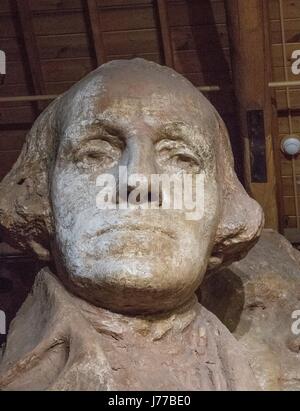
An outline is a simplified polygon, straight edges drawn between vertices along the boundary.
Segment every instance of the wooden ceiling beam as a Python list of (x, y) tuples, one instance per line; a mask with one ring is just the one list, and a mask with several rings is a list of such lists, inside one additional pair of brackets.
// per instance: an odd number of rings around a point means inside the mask
[[(30, 8), (28, 0), (16, 0), (16, 4), (17, 12), (20, 24), (20, 28), (24, 44), (27, 61), (28, 66), (30, 71), (30, 75), (34, 93), (37, 95), (46, 94), (45, 84), (44, 83), (38, 47), (34, 31), (32, 14)], [(42, 103), (38, 103), (38, 111), (41, 111), (45, 107)]]
[(228, 29), (231, 47), (231, 62), (235, 95), (237, 102), (237, 115), (243, 147), (244, 173), (244, 182), (247, 190), (254, 199), (259, 202), (265, 213), (265, 227), (277, 229), (281, 219), (278, 219), (278, 210), (280, 206), (279, 186), (281, 179), (279, 174), (280, 166), (280, 147), (278, 147), (278, 122), (276, 116), (276, 109), (269, 85), (272, 76), (271, 65), (271, 46), (269, 28), (268, 8), (266, 3), (259, 0), (226, 0), (225, 3), (227, 15)]
[(174, 66), (174, 62), (172, 46), (170, 31), (170, 29), (168, 23), (168, 17), (167, 4), (166, 0), (157, 0), (158, 13), (159, 17), (161, 34), (164, 56), (165, 64), (170, 67), (173, 68)]
[(93, 40), (93, 44), (97, 62), (97, 66), (99, 66), (107, 61), (104, 46), (101, 27), (101, 22), (98, 8), (96, 0), (87, 0), (87, 6), (90, 28)]

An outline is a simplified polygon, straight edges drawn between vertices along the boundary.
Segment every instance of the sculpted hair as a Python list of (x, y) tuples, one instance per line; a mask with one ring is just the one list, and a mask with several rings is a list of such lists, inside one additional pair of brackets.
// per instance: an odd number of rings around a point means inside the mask
[[(34, 253), (41, 259), (47, 260), (51, 259), (50, 250), (51, 237), (55, 234), (50, 202), (51, 176), (53, 167), (55, 163), (56, 152), (59, 141), (56, 124), (59, 111), (59, 103), (63, 102), (64, 96), (61, 96), (51, 104), (39, 117), (28, 134), (20, 156), (12, 169), (0, 184), (0, 234), (5, 241), (27, 253)], [(221, 214), (213, 250), (208, 267), (208, 271), (216, 269), (223, 265), (243, 257), (256, 242), (263, 226), (263, 214), (260, 206), (248, 196), (238, 179), (234, 171), (233, 157), (226, 127), (217, 112), (212, 108), (216, 123), (216, 145), (216, 158), (221, 192)], [(151, 65), (151, 69), (164, 71), (174, 75), (174, 71), (170, 69), (138, 59), (140, 63), (146, 66)], [(101, 67), (89, 76), (101, 74)], [(121, 64), (127, 64), (124, 60)], [(114, 65), (118, 64), (115, 60)]]
[(264, 225), (264, 217), (262, 209), (258, 203), (248, 195), (244, 188), (238, 179), (234, 169), (234, 161), (227, 129), (219, 114), (215, 111), (218, 127), (217, 138), (220, 143), (216, 144), (218, 173), (222, 182), (222, 195), (221, 199), (222, 203), (221, 212), (221, 216), (216, 234), (215, 243), (209, 265), (208, 270), (214, 270), (218, 268), (222, 265), (227, 265), (244, 257), (258, 240)]

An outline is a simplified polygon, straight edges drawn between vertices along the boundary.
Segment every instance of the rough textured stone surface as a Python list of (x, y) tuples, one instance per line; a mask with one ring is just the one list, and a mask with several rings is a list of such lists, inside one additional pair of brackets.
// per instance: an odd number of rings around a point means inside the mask
[(258, 388), (246, 358), (238, 343), (218, 319), (204, 308), (194, 299), (187, 305), (169, 315), (162, 315), (158, 317), (128, 317), (95, 307), (69, 294), (47, 269), (43, 269), (37, 277), (33, 292), (27, 299), (12, 324), (8, 342), (0, 370), (0, 388), (11, 390), (19, 389), (54, 390), (241, 390)]
[(234, 263), (229, 267), (207, 277), (203, 283), (199, 294), (201, 302), (219, 318), (246, 348), (251, 358), (251, 364), (258, 380), (263, 389), (280, 390), (300, 390), (300, 337), (293, 334), (291, 330), (293, 320), (292, 312), (300, 309), (300, 254), (283, 236), (271, 230), (264, 230), (258, 243), (243, 260)]
[[(227, 130), (214, 108), (192, 84), (171, 69), (140, 59), (113, 61), (92, 72), (51, 104), (35, 123), (27, 138), (21, 154), (13, 169), (0, 184), (0, 233), (8, 243), (38, 255), (41, 259), (54, 261), (57, 275), (67, 290), (93, 306), (108, 310), (112, 313), (109, 322), (118, 322), (118, 313), (127, 316), (154, 316), (158, 322), (161, 315), (177, 318), (176, 311), (192, 302), (205, 274), (242, 257), (257, 241), (263, 225), (263, 216), (260, 206), (248, 196), (235, 175)], [(81, 319), (72, 334), (70, 350), (56, 348), (40, 360), (38, 352), (46, 350), (49, 342), (65, 340), (76, 316), (74, 307), (66, 312), (64, 297), (45, 291), (45, 307), (41, 293), (51, 280), (39, 279), (32, 304), (29, 297), (11, 329), (2, 366), (2, 386), (15, 387), (23, 365), (32, 369), (25, 378), (24, 386), (29, 387), (31, 382), (40, 380), (40, 388), (51, 387), (62, 389), (90, 386), (106, 389), (114, 386), (108, 375), (106, 356), (117, 357), (122, 362), (118, 344), (106, 349), (94, 348), (98, 337)], [(159, 342), (139, 339), (140, 331), (130, 334), (131, 324), (125, 338), (129, 364), (141, 361), (145, 378), (140, 387), (153, 387), (152, 370), (163, 388), (235, 389), (254, 386), (247, 363), (243, 360), (237, 367), (236, 358), (242, 358), (237, 344), (220, 323), (214, 325), (209, 314), (197, 305), (195, 319), (187, 329), (192, 331), (188, 338), (184, 330), (170, 333)], [(198, 174), (204, 176), (204, 190), (199, 193), (204, 205), (202, 218), (193, 220), (186, 219), (187, 205), (179, 209), (162, 207), (163, 200), (170, 195), (164, 186), (152, 197), (152, 185), (147, 182), (146, 195), (138, 206), (129, 199), (139, 183), (129, 181), (136, 173), (148, 179), (153, 175), (191, 176), (193, 184), (189, 193), (192, 198)], [(105, 173), (115, 180), (107, 185), (118, 189), (118, 207), (132, 205), (125, 209), (98, 209), (96, 199), (98, 194), (97, 177)], [(202, 370), (195, 350), (183, 347), (197, 341), (198, 325), (207, 331), (207, 360), (215, 371)], [(176, 369), (176, 379), (158, 379), (159, 369), (164, 362), (154, 361), (157, 347), (167, 355), (172, 344), (178, 348), (178, 354), (167, 360), (168, 367)], [(118, 387), (138, 386), (141, 372), (133, 368), (126, 374), (114, 383)], [(53, 355), (59, 356), (58, 364), (52, 382), (42, 384), (42, 376), (54, 360)], [(125, 190), (121, 189), (120, 166), (127, 166), (128, 179)], [(82, 357), (81, 345), (84, 340), (87, 355), (78, 369), (73, 353)], [(24, 309), (31, 328), (31, 338), (24, 339)], [(57, 322), (46, 313), (51, 307), (57, 307)], [(142, 348), (138, 359), (129, 347), (135, 345)], [(182, 320), (174, 320), (180, 330)]]

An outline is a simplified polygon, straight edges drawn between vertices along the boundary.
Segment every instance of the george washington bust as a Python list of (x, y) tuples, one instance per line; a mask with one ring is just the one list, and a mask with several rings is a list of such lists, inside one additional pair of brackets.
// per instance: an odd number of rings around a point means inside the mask
[[(94, 389), (101, 390), (156, 389), (161, 390), (182, 389), (255, 389), (256, 383), (241, 347), (225, 327), (196, 301), (194, 294), (206, 273), (242, 257), (258, 239), (263, 222), (262, 210), (245, 192), (234, 173), (232, 155), (225, 126), (213, 107), (193, 85), (171, 69), (140, 59), (113, 61), (98, 68), (53, 102), (37, 120), (29, 134), (22, 152), (16, 164), (0, 185), (0, 233), (13, 245), (54, 263), (54, 275), (47, 267), (38, 274), (33, 289), (10, 327), (7, 345), (0, 367), (0, 388), (5, 389)], [(127, 201), (136, 186), (128, 180), (126, 190), (120, 190), (119, 166), (125, 167), (129, 177), (137, 173), (147, 178), (156, 174), (178, 176), (203, 174), (203, 216), (194, 220), (187, 219), (185, 209), (165, 209), (160, 205), (167, 194), (162, 186), (156, 196), (147, 195), (139, 206), (123, 209), (120, 205)], [(104, 173), (115, 178), (119, 207), (99, 209), (95, 202), (99, 189), (96, 184), (97, 177)], [(141, 208), (143, 202), (156, 203), (156, 207)], [(151, 194), (151, 184), (146, 189)]]

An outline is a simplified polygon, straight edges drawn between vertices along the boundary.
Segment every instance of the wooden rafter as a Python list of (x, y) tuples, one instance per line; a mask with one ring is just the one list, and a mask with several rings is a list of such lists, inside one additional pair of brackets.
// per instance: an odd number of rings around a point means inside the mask
[(87, 0), (87, 7), (88, 13), (91, 32), (93, 39), (93, 43), (96, 57), (97, 65), (98, 67), (106, 61), (106, 57), (105, 53), (103, 40), (101, 27), (101, 23), (98, 9), (96, 0)]
[(276, 196), (281, 178), (276, 176), (281, 167), (275, 156), (280, 153), (280, 148), (275, 146), (277, 132), (277, 125), (276, 112), (271, 95), (269, 85), (271, 78), (271, 55), (268, 25), (268, 10), (266, 2), (258, 0), (225, 0), (227, 15), (228, 29), (231, 47), (231, 58), (234, 88), (237, 101), (237, 114), (243, 147), (244, 167), (244, 182), (247, 190), (255, 200), (259, 202), (264, 209), (267, 228), (278, 229), (278, 205)]
[[(38, 95), (46, 94), (45, 84), (44, 83), (38, 48), (33, 26), (33, 22), (32, 15), (29, 4), (28, 0), (16, 0), (17, 11), (19, 19), (21, 32), (22, 32), (23, 40), (29, 69), (34, 93)], [(38, 103), (38, 108), (40, 112), (44, 107), (42, 103)]]
[(163, 47), (165, 62), (166, 65), (173, 68), (174, 67), (174, 63), (172, 47), (170, 32), (168, 21), (167, 3), (166, 0), (157, 0), (157, 4), (160, 24), (162, 43), (163, 43)]
[[(44, 95), (22, 96), (0, 97), (0, 103), (22, 102), (33, 101), (42, 101), (49, 100), (47, 101), (53, 100), (59, 97), (61, 95), (57, 94), (53, 94), (51, 95)], [(198, 90), (202, 92), (207, 92), (205, 93), (211, 92), (220, 91), (220, 86), (214, 85), (210, 86), (203, 86), (197, 87)]]

